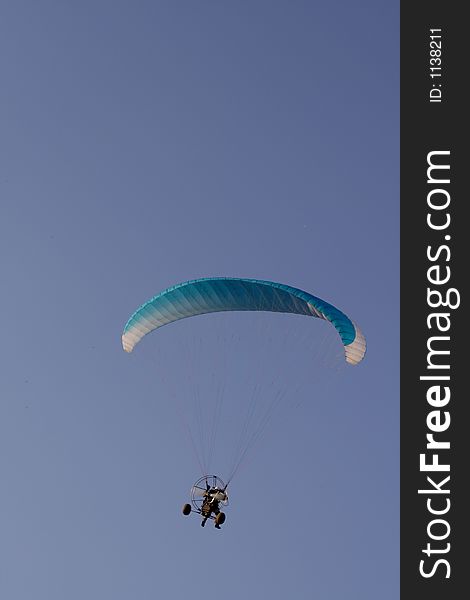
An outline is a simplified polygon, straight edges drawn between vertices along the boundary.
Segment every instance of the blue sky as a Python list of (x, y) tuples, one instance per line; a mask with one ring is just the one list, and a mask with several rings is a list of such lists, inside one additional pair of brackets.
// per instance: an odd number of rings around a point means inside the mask
[[(16, 1), (3, 3), (1, 25), (0, 235), (3, 330), (0, 417), (0, 594), (9, 600), (203, 598), (212, 590), (231, 598), (395, 599), (398, 595), (399, 400), (398, 389), (399, 7), (392, 2), (127, 2)], [(319, 362), (308, 360), (319, 322), (256, 317), (200, 318), (171, 325), (142, 342), (130, 357), (122, 351), (119, 335), (132, 310), (165, 287), (192, 278), (217, 275), (253, 277), (289, 283), (332, 302), (358, 322), (368, 341), (368, 355), (359, 367), (342, 370), (325, 393), (318, 391)], [(214, 372), (229, 383), (227, 406), (248, 393), (240, 382), (258, 373), (267, 399), (274, 389), (269, 376), (276, 372), (280, 388), (300, 397), (297, 408), (275, 414), (254, 452), (234, 481), (224, 530), (200, 527), (196, 517), (184, 518), (179, 511), (200, 471), (170, 396), (191, 389), (188, 360), (177, 359), (181, 348), (191, 352), (203, 386), (209, 365), (226, 352), (229, 366)], [(225, 435), (236, 434), (236, 420), (230, 419), (218, 442), (223, 457)], [(278, 330), (289, 331), (288, 353)], [(230, 345), (233, 330), (240, 332), (240, 340)]]

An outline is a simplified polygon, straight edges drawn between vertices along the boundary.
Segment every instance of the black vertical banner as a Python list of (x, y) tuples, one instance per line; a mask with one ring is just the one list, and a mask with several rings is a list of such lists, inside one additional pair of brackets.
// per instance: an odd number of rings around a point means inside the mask
[(470, 173), (468, 143), (470, 105), (465, 96), (470, 68), (470, 35), (464, 14), (465, 3), (429, 0), (401, 3), (401, 458), (401, 600), (460, 599), (468, 595), (470, 572), (469, 532), (467, 510), (470, 505), (470, 493), (465, 493), (467, 479), (470, 475), (470, 422), (466, 418), (470, 395), (466, 388), (466, 373), (470, 373), (470, 355), (467, 281), (470, 275), (470, 199), (466, 184)]

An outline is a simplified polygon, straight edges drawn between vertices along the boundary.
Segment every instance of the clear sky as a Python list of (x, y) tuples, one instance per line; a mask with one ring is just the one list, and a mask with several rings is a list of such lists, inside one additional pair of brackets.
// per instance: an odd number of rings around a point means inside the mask
[[(392, 600), (398, 597), (399, 475), (398, 325), (399, 321), (399, 4), (386, 1), (237, 1), (5, 0), (0, 11), (0, 238), (2, 330), (0, 396), (0, 597), (5, 600), (202, 599), (219, 593), (225, 598)], [(357, 322), (368, 339), (368, 353), (360, 366), (343, 369), (326, 394), (318, 392), (318, 361), (308, 359), (308, 333), (323, 322), (269, 314), (258, 330), (255, 315), (228, 319), (201, 317), (167, 326), (128, 355), (121, 350), (121, 331), (133, 309), (165, 287), (188, 279), (218, 274), (276, 280), (307, 290), (337, 305)], [(233, 484), (224, 529), (201, 528), (195, 515), (183, 517), (180, 510), (200, 472), (170, 395), (189, 387), (189, 362), (178, 350), (193, 351), (200, 378), (220, 355), (218, 343), (230, 359), (220, 376), (237, 383), (227, 391), (227, 406), (247, 393), (240, 382), (250, 366), (270, 396), (270, 372), (275, 373), (283, 390), (299, 395), (295, 409), (277, 413)], [(280, 330), (293, 329), (288, 345), (278, 336)], [(236, 434), (236, 419), (229, 420), (224, 435)], [(265, 356), (263, 367), (246, 357)], [(226, 449), (223, 436), (218, 442), (221, 457)], [(242, 332), (232, 345), (229, 331)]]

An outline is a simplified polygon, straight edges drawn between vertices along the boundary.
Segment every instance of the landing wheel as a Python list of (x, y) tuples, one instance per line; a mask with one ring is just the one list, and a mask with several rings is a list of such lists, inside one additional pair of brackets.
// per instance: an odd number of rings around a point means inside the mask
[(216, 525), (222, 525), (225, 521), (226, 517), (225, 513), (221, 512), (219, 512), (215, 517), (215, 521)]
[(190, 504), (184, 504), (183, 509), (182, 507), (183, 516), (184, 514), (186, 516), (190, 514), (192, 509)]

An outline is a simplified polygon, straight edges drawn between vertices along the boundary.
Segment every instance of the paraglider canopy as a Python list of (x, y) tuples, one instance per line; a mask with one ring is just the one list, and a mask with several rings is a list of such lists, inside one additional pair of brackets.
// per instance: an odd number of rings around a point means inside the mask
[(203, 314), (226, 311), (267, 311), (298, 314), (327, 320), (336, 328), (344, 346), (346, 361), (352, 365), (358, 364), (364, 357), (366, 350), (365, 338), (356, 324), (342, 312), (331, 304), (309, 293), (282, 283), (253, 279), (222, 277), (214, 277), (187, 281), (168, 288), (157, 295), (144, 304), (131, 316), (124, 329), (122, 337), (122, 344), (125, 352), (132, 352), (136, 344), (148, 333), (162, 326), (181, 319)]

